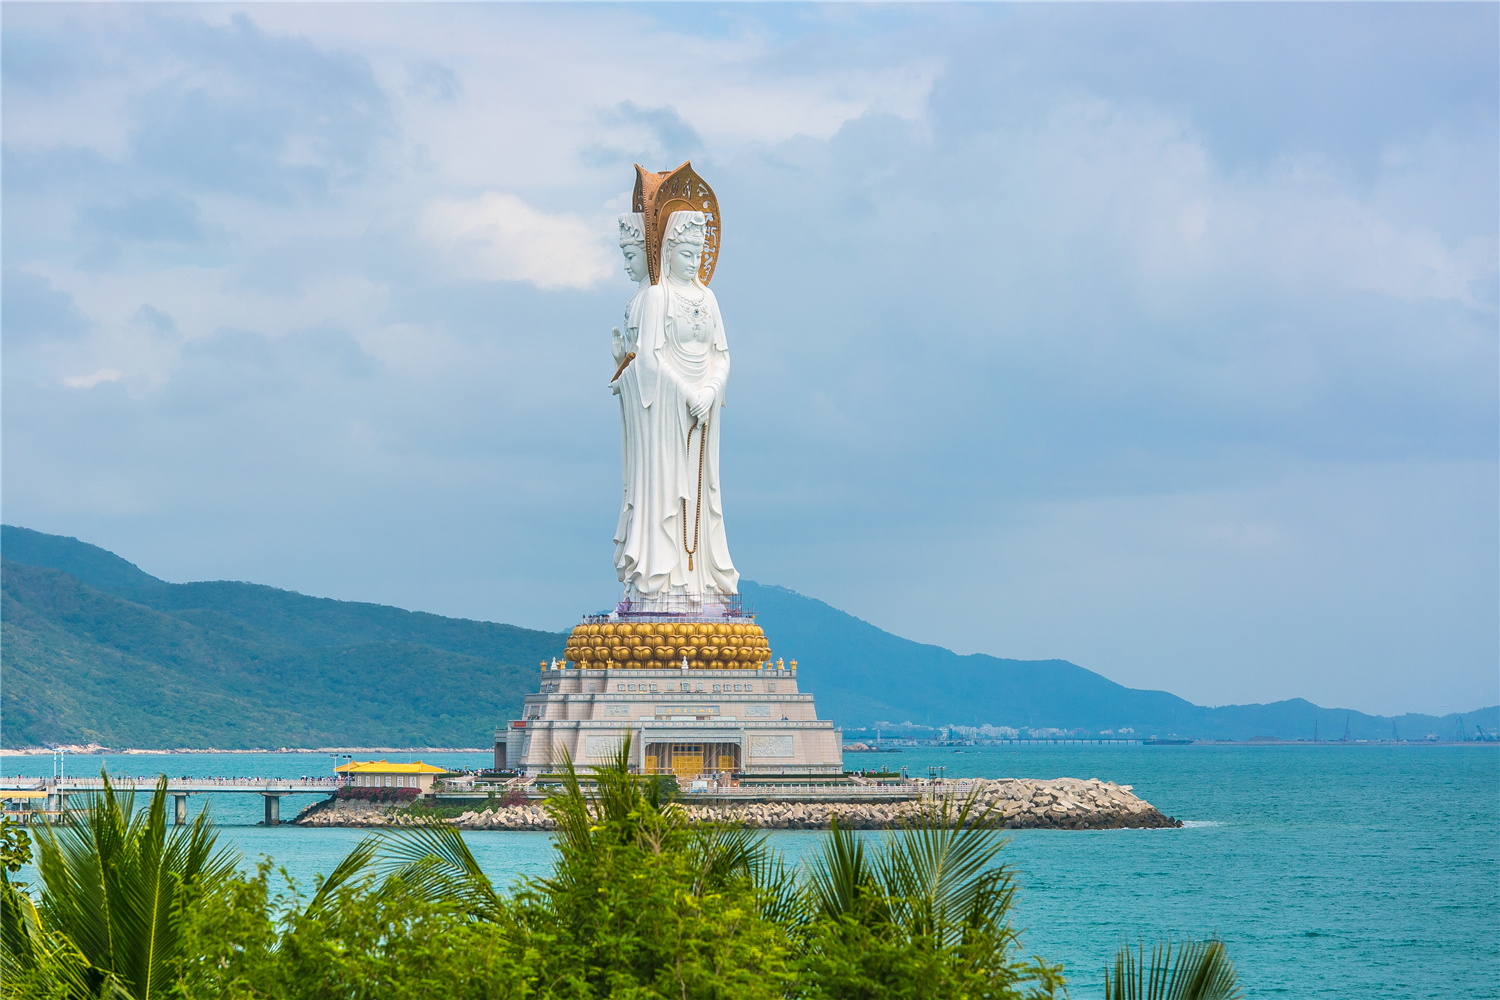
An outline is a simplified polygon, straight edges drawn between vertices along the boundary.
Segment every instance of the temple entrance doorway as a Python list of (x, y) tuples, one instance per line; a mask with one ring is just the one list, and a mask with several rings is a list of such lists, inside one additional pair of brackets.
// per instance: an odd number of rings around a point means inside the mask
[(645, 752), (646, 773), (671, 773), (682, 781), (713, 774), (728, 774), (740, 770), (740, 747), (738, 742), (697, 742), (693, 743), (652, 743), (647, 745)]

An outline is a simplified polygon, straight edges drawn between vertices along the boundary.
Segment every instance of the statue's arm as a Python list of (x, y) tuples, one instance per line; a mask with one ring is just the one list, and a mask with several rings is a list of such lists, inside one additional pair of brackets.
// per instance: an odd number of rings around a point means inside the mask
[(710, 289), (709, 294), (715, 330), (712, 341), (711, 362), (710, 374), (704, 385), (704, 390), (712, 389), (712, 398), (706, 401), (709, 408), (716, 402), (723, 403), (730, 369), (730, 357), (723, 329), (722, 317), (715, 299)]

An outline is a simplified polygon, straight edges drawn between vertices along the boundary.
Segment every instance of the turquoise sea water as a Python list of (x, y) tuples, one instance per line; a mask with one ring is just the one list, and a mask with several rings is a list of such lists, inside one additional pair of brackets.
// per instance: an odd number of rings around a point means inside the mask
[[(948, 777), (1096, 777), (1134, 786), (1136, 793), (1187, 824), (1184, 829), (1152, 831), (1015, 831), (1004, 854), (1020, 885), (1015, 913), (1027, 950), (1067, 965), (1074, 998), (1100, 995), (1103, 966), (1121, 943), (1218, 935), (1226, 941), (1249, 997), (1500, 997), (1500, 747), (1493, 745), (1321, 745), (1313, 746), (1049, 747), (845, 756), (849, 768), (901, 764), (922, 775), (928, 765), (946, 765)], [(305, 883), (333, 866), (362, 835), (362, 831), (259, 827), (260, 798), (252, 795), (194, 796), (194, 811), (209, 799), (224, 839), (252, 861), (267, 854)], [(69, 774), (109, 766), (110, 772), (282, 776), (330, 772), (332, 761), (316, 755), (177, 755), (69, 758)], [(467, 837), (476, 855), (498, 883), (547, 871), (551, 858), (549, 835), (476, 831)], [(773, 834), (773, 843), (796, 858), (817, 843), (816, 832)], [(0, 758), (5, 775), (50, 773), (49, 758)], [(432, 763), (484, 765), (487, 754), (425, 755)], [(283, 818), (315, 800), (283, 799)]]

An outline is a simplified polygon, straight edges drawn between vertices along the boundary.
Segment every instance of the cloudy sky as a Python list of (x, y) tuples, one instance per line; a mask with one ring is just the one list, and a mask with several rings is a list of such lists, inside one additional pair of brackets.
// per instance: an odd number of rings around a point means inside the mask
[(726, 217), (717, 291), (735, 361), (723, 431), (727, 531), (742, 575), (808, 593), (899, 634), (969, 652), (1070, 659), (1121, 682), (1216, 704), (1296, 697), (1376, 712), (1466, 710), (1500, 701), (1497, 445), (1497, 6), (1490, 5), (794, 6), (7, 6), (3, 8), (3, 518), (98, 543), (169, 580), (244, 579), (321, 595), (557, 629), (617, 599), (610, 538), (618, 512), (618, 410), (607, 390), (610, 333), (630, 292), (612, 238), (638, 162), (661, 170), (689, 158), (717, 189)]

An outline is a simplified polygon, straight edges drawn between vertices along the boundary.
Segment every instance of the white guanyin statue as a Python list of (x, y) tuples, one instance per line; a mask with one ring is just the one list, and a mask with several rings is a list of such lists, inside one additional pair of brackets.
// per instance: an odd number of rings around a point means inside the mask
[[(615, 563), (617, 568), (625, 565), (624, 552), (633, 512), (632, 495), (633, 470), (637, 464), (635, 457), (641, 443), (641, 415), (644, 411), (636, 378), (621, 378), (626, 366), (633, 360), (638, 349), (642, 301), (651, 284), (648, 265), (644, 213), (630, 213), (619, 217), (619, 241), (627, 275), (638, 285), (626, 306), (623, 327), (612, 328), (611, 346), (613, 358), (617, 366), (616, 378), (609, 386), (620, 401), (622, 425), (622, 507), (615, 535)], [(622, 568), (619, 576), (623, 583), (627, 577)]]
[[(717, 300), (705, 281), (705, 248), (717, 252), (717, 213), (677, 209), (655, 219), (647, 212), (620, 216), (620, 243), (628, 274), (640, 285), (626, 307), (624, 327), (613, 330), (612, 349), (619, 373), (609, 386), (619, 397), (622, 416), (623, 503), (615, 537), (615, 565), (631, 611), (711, 612), (718, 599), (737, 594), (738, 575), (730, 558), (724, 526), (719, 459), (720, 424), (730, 360)], [(653, 243), (659, 255), (651, 268)]]

